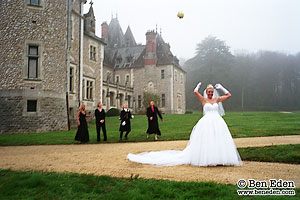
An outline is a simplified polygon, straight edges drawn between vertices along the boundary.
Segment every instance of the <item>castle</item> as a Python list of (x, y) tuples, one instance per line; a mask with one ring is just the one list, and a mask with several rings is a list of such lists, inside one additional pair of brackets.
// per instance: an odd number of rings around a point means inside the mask
[(64, 1), (48, 0), (26, 0), (24, 1), (5, 1), (1, 4), (0, 43), (0, 112), (0, 120), (1, 128), (0, 133), (39, 132), (57, 130), (66, 130), (70, 122), (74, 121), (79, 103), (85, 103), (87, 112), (93, 112), (98, 101), (102, 101), (104, 109), (116, 108), (120, 109), (125, 102), (135, 112), (144, 111), (142, 101), (144, 92), (150, 92), (160, 96), (160, 110), (165, 113), (185, 113), (185, 73), (180, 66), (178, 60), (170, 51), (170, 47), (156, 31), (147, 31), (146, 36), (146, 45), (137, 44), (129, 27), (124, 35), (117, 18), (113, 18), (109, 24), (102, 22), (102, 33), (100, 38), (95, 33), (96, 22), (92, 2), (88, 13), (83, 14), (83, 6), (87, 0), (68, 0)]

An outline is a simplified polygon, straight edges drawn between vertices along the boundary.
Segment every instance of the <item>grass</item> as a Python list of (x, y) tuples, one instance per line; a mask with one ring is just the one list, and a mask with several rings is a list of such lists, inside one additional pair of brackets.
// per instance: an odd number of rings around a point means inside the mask
[[(224, 118), (230, 130), (233, 137), (247, 137), (262, 136), (289, 135), (300, 134), (300, 112), (295, 112), (290, 114), (273, 112), (228, 112)], [(0, 145), (33, 145), (56, 144), (75, 144), (74, 138), (76, 131), (75, 129), (70, 131), (59, 131), (43, 133), (20, 134), (0, 135)], [(193, 127), (202, 116), (202, 113), (196, 113), (183, 115), (173, 114), (163, 115), (165, 122), (160, 124), (162, 135), (159, 139), (162, 140), (188, 140)], [(132, 131), (129, 135), (129, 142), (137, 142), (146, 141), (147, 118), (143, 115), (135, 115), (135, 118), (131, 122)], [(118, 117), (108, 117), (106, 120), (108, 142), (118, 142), (119, 138), (119, 122)], [(96, 132), (94, 119), (89, 125), (90, 143), (96, 143)], [(101, 132), (101, 138), (103, 141), (103, 136)], [(154, 139), (153, 135), (150, 139)]]
[(295, 144), (297, 145), (280, 145), (264, 147), (254, 148), (239, 148), (238, 150), (243, 161), (244, 160), (252, 161), (271, 162), (289, 163), (294, 164), (300, 164), (300, 144)]
[(121, 200), (124, 199), (180, 199), (252, 199), (300, 199), (300, 188), (295, 189), (297, 195), (293, 196), (238, 196), (237, 191), (238, 187), (234, 185), (219, 184), (212, 182), (181, 182), (161, 180), (144, 179), (116, 178), (105, 176), (99, 176), (75, 174), (44, 173), (31, 171), (19, 172), (8, 170), (0, 170), (0, 198), (3, 199), (113, 199)]

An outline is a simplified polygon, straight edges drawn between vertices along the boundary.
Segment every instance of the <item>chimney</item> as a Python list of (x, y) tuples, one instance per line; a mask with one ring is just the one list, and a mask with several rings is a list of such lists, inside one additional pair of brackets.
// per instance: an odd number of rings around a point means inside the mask
[(153, 29), (152, 31), (148, 31), (146, 34), (146, 52), (144, 60), (144, 65), (156, 65), (157, 58), (156, 57), (156, 38), (157, 34)]
[(108, 24), (105, 22), (104, 21), (101, 25), (102, 33), (101, 37), (106, 41), (108, 41)]

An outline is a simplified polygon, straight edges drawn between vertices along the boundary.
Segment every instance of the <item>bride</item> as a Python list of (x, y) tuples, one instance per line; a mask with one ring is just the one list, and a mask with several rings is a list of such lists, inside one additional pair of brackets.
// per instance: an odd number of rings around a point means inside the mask
[[(129, 153), (127, 157), (130, 161), (147, 164), (162, 166), (172, 166), (185, 164), (189, 164), (197, 166), (205, 166), (228, 165), (241, 166), (242, 162), (226, 123), (221, 116), (225, 113), (222, 108), (221, 102), (230, 98), (231, 94), (220, 84), (216, 84), (214, 89), (213, 85), (209, 84), (204, 92), (204, 97), (198, 91), (201, 85), (201, 81), (194, 90), (194, 93), (201, 103), (202, 103), (204, 116), (200, 119), (194, 127), (191, 133), (189, 142), (183, 151), (173, 150), (156, 151), (152, 152), (146, 152), (138, 154), (133, 154)], [(218, 96), (216, 89), (222, 91), (226, 95)]]

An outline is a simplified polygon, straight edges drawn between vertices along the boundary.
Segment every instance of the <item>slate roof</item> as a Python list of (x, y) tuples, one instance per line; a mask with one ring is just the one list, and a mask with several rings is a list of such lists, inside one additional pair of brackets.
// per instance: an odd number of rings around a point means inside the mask
[(97, 36), (86, 31), (84, 31), (84, 34), (102, 43), (105, 45), (108, 44), (101, 38), (100, 38)]
[(124, 34), (122, 30), (118, 20), (117, 18), (113, 18), (110, 23), (108, 29), (108, 47), (113, 48), (121, 47), (124, 46)]
[[(144, 58), (146, 51), (146, 45), (137, 45), (129, 25), (126, 31), (125, 35), (124, 35), (118, 20), (117, 18), (113, 18), (109, 24), (108, 35), (108, 43), (105, 48), (104, 55), (104, 65), (109, 66), (113, 68), (119, 68), (144, 67)], [(182, 69), (176, 56), (173, 55), (170, 49), (170, 45), (167, 43), (165, 43), (161, 35), (157, 33), (156, 44), (157, 44), (156, 51), (157, 61), (157, 65), (167, 65), (172, 64)]]
[(128, 27), (126, 31), (124, 36), (124, 40), (125, 46), (135, 46), (137, 45), (131, 30), (129, 26)]

